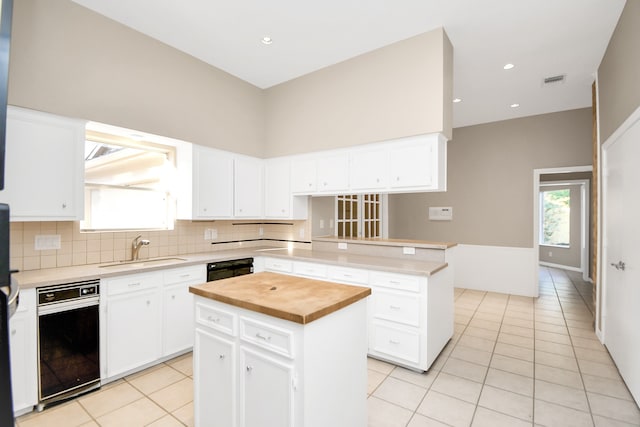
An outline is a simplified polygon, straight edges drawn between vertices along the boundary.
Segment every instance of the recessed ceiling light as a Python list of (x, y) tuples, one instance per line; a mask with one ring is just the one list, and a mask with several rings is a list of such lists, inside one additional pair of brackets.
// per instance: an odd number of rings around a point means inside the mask
[(261, 39), (262, 44), (269, 45), (273, 43), (273, 41), (271, 37), (266, 36)]
[(509, 70), (515, 67), (515, 65), (511, 63), (508, 63), (503, 66), (504, 71), (505, 70)]
[(458, 103), (462, 101), (462, 99), (458, 98), (454, 98), (453, 101), (453, 103)]
[(509, 106), (512, 108), (517, 108), (521, 105), (518, 103), (514, 103)]

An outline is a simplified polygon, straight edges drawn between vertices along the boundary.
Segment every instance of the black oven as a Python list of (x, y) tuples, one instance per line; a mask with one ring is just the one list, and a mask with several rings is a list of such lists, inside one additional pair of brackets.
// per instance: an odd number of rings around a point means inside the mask
[(38, 310), (39, 402), (37, 409), (41, 410), (46, 404), (71, 397), (100, 386), (99, 339), (99, 280), (95, 279), (37, 289)]
[(238, 276), (253, 273), (253, 258), (245, 258), (241, 259), (214, 262), (207, 265), (207, 282)]

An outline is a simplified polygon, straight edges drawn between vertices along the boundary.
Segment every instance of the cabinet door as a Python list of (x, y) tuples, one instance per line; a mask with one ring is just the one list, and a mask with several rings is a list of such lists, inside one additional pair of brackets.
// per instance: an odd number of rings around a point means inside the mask
[(6, 152), (5, 189), (0, 195), (0, 201), (11, 205), (11, 220), (78, 220), (83, 218), (83, 184), (84, 122), (12, 107), (8, 110), (6, 136)]
[(287, 218), (291, 216), (291, 190), (290, 181), (291, 177), (290, 168), (290, 161), (285, 159), (272, 159), (265, 162), (265, 218)]
[(193, 347), (194, 314), (193, 310), (194, 306), (193, 299), (193, 295), (189, 291), (190, 284), (186, 283), (177, 284), (165, 287), (163, 291), (163, 356), (167, 356)]
[(261, 218), (263, 215), (263, 163), (261, 159), (245, 157), (237, 157), (234, 162), (234, 216), (238, 218)]
[(350, 160), (350, 181), (351, 189), (356, 190), (364, 190), (379, 191), (385, 189), (388, 185), (388, 151), (382, 148), (374, 148), (372, 149), (357, 150), (351, 153)]
[(107, 376), (112, 377), (157, 360), (161, 355), (161, 312), (161, 292), (159, 288), (132, 293), (125, 293), (109, 298), (107, 302)]
[(433, 150), (434, 150), (434, 145), (431, 140), (420, 140), (408, 143), (399, 143), (391, 147), (390, 152), (390, 187), (396, 188), (431, 187), (434, 185), (434, 175), (437, 171), (435, 170), (437, 165)]
[(310, 194), (315, 193), (317, 189), (316, 184), (316, 175), (317, 169), (316, 160), (313, 158), (293, 157), (291, 165), (291, 189), (293, 193), (302, 194)]
[(193, 164), (194, 172), (193, 199), (195, 219), (231, 218), (233, 211), (233, 156), (229, 153), (194, 145), (194, 159)]
[(291, 366), (257, 352), (241, 347), (240, 352), (240, 426), (247, 427), (278, 426), (283, 427), (292, 426), (293, 414), (293, 370)]
[(195, 332), (194, 368), (195, 385), (194, 396), (195, 425), (211, 427), (233, 427), (237, 425), (236, 416), (237, 405), (236, 400), (236, 374), (237, 370), (236, 363), (236, 345), (231, 341), (199, 328)]
[(20, 301), (17, 312), (9, 319), (11, 370), (13, 405), (14, 411), (17, 415), (31, 410), (38, 400), (37, 357), (37, 338), (35, 289), (21, 290)]
[(321, 157), (317, 159), (317, 192), (334, 192), (339, 191), (341, 192), (349, 190), (348, 173), (348, 155), (340, 153)]

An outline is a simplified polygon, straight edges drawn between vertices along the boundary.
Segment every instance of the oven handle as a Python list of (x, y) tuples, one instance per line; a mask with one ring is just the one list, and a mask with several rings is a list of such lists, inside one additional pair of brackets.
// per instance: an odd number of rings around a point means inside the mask
[(99, 296), (91, 297), (61, 302), (38, 306), (38, 316), (56, 313), (81, 308), (99, 305)]

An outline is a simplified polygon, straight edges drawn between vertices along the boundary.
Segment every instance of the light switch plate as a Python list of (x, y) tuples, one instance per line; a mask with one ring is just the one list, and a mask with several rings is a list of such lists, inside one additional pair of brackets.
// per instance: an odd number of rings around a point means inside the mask
[(338, 249), (341, 250), (347, 250), (348, 246), (347, 243), (341, 242), (339, 243), (338, 244)]
[(429, 207), (429, 220), (446, 221), (452, 221), (453, 212), (452, 207)]

